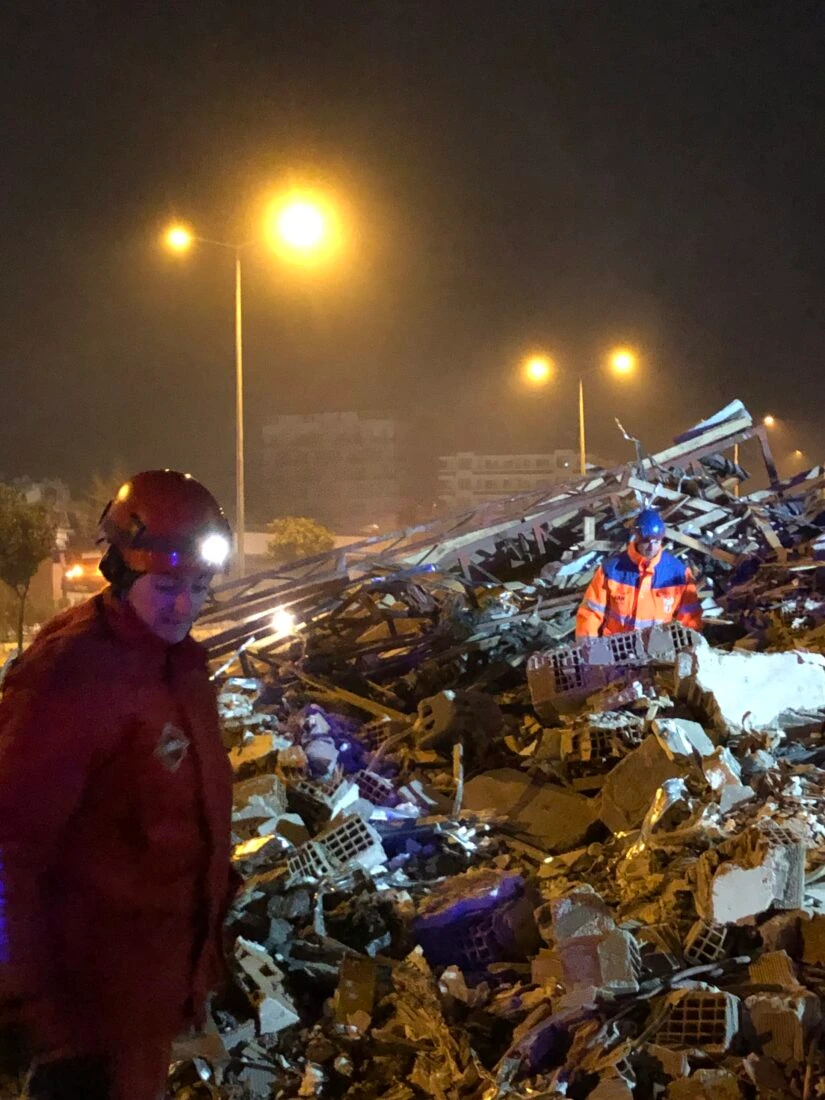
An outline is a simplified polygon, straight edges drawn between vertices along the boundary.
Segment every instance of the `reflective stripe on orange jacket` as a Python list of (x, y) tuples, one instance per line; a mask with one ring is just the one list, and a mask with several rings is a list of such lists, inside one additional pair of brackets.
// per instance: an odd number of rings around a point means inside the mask
[(662, 550), (650, 561), (643, 560), (632, 541), (625, 551), (609, 558), (598, 568), (590, 583), (577, 613), (576, 634), (578, 638), (627, 632), (676, 619), (690, 628), (701, 630), (702, 618), (695, 583), (689, 568), (672, 554)]

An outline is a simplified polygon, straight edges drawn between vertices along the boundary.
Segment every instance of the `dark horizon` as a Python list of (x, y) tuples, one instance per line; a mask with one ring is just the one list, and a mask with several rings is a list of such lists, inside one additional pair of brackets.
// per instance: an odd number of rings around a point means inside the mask
[[(576, 379), (616, 342), (634, 345), (642, 358), (637, 378), (622, 386), (595, 371), (587, 382), (591, 449), (617, 460), (628, 453), (613, 424), (615, 414), (653, 449), (736, 396), (758, 417), (770, 410), (786, 422), (777, 443), (825, 459), (819, 360), (823, 335), (822, 189), (825, 14), (815, 4), (599, 2), (434, 3), (364, 2), (283, 7), (205, 2), (195, 10), (179, 5), (10, 5), (2, 15), (10, 54), (2, 105), (5, 138), (2, 289), (4, 430), (0, 436), (0, 474), (62, 477), (80, 489), (96, 471), (172, 464), (192, 471), (230, 500), (234, 443), (231, 258), (202, 249), (181, 261), (162, 252), (158, 236), (171, 216), (184, 217), (206, 235), (234, 239), (248, 232), (266, 195), (294, 179), (327, 187), (339, 200), (351, 239), (335, 264), (311, 277), (259, 251), (244, 272), (248, 477), (254, 483), (260, 425), (270, 413), (375, 408), (414, 418), (422, 461), (447, 449), (536, 449), (576, 446)], [(553, 355), (561, 373), (539, 402), (515, 381), (521, 355), (539, 346)]]

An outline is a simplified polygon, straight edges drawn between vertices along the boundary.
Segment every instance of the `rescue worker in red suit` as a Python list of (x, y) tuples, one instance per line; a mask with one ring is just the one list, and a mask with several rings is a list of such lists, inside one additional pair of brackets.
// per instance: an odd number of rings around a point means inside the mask
[(0, 709), (0, 994), (15, 998), (34, 1054), (28, 1087), (31, 1100), (153, 1100), (164, 1096), (171, 1041), (181, 1032), (203, 1023), (207, 996), (221, 974), (222, 924), (234, 885), (230, 862), (231, 773), (220, 735), (215, 693), (209, 679), (205, 651), (188, 634), (204, 604), (212, 577), (225, 563), (229, 549), (229, 525), (212, 495), (189, 475), (163, 470), (139, 473), (122, 486), (101, 517), (101, 532), (108, 545), (100, 567), (111, 587), (52, 620), (7, 674)]
[(702, 615), (695, 584), (689, 567), (662, 548), (666, 527), (661, 515), (655, 509), (645, 509), (637, 517), (632, 538), (624, 552), (610, 557), (598, 568), (589, 585), (577, 613), (576, 638), (584, 638), (622, 633), (676, 620), (693, 629), (700, 630), (702, 626)]

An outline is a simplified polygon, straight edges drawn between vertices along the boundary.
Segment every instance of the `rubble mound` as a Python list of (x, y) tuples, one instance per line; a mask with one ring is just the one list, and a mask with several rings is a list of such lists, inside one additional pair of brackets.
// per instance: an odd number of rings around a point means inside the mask
[[(825, 695), (822, 468), (780, 484), (764, 436), (736, 402), (660, 454), (553, 489), (299, 564), (290, 573), (224, 585), (208, 620), (227, 746), (237, 778), (234, 863), (246, 880), (230, 917), (232, 982), (213, 1002), (211, 1031), (178, 1044), (169, 1087), (175, 1097), (322, 1097), (367, 1100), (538, 1098), (710, 1100), (819, 1095), (825, 1067), (820, 1041), (822, 989), (825, 985)], [(579, 643), (572, 638), (575, 609), (597, 564), (626, 541), (628, 516), (650, 504), (664, 511), (672, 548), (688, 560), (699, 580), (706, 637), (674, 624)], [(771, 488), (738, 496), (745, 472), (723, 454), (751, 438), (762, 444)], [(288, 637), (269, 626), (276, 610), (287, 608), (298, 622)]]

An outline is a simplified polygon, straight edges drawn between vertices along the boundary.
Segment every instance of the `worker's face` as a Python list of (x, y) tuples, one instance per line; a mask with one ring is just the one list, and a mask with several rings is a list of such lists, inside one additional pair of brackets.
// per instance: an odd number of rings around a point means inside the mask
[(660, 537), (644, 537), (637, 532), (635, 538), (635, 545), (637, 551), (644, 560), (651, 560), (662, 548), (664, 540)]
[(130, 587), (127, 598), (139, 618), (159, 637), (169, 644), (175, 644), (183, 640), (202, 611), (213, 575), (209, 571), (193, 576), (184, 576), (160, 574), (143, 574)]

